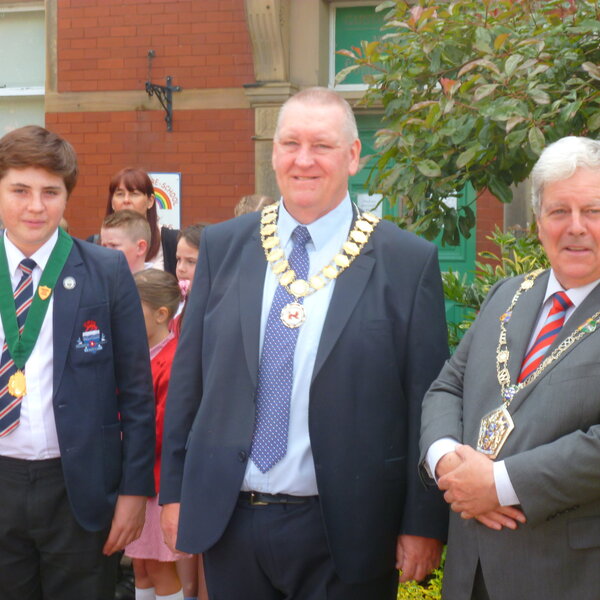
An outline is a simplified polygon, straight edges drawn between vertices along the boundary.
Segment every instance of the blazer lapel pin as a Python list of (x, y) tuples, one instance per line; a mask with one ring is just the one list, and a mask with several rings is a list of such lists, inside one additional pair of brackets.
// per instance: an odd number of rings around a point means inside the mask
[(73, 290), (76, 286), (76, 282), (75, 278), (71, 276), (68, 276), (63, 279), (63, 287), (67, 290)]

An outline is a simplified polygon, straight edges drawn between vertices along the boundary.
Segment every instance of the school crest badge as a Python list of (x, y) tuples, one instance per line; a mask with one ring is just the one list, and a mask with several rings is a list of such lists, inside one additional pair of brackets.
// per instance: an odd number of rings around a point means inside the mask
[(77, 349), (83, 349), (83, 352), (95, 354), (103, 349), (103, 344), (107, 343), (105, 336), (99, 329), (96, 322), (92, 320), (89, 320), (83, 323), (83, 330), (77, 341), (76, 346)]

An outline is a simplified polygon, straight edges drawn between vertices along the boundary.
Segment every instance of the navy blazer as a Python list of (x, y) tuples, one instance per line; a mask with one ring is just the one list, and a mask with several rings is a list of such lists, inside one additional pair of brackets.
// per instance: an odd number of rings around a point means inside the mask
[(117, 495), (135, 495), (150, 496), (154, 494), (153, 468), (155, 439), (154, 404), (147, 340), (139, 296), (123, 254), (75, 239), (74, 244), (55, 286), (53, 306), (53, 405), (66, 487), (74, 515), (81, 526), (92, 532), (110, 526)]
[[(323, 518), (334, 563), (340, 578), (352, 582), (368, 580), (389, 571), (394, 565), (397, 534), (404, 533), (445, 539), (448, 511), (436, 490), (426, 489), (417, 476), (418, 442), (422, 397), (448, 355), (442, 288), (435, 246), (386, 222), (381, 222), (355, 263), (337, 279), (320, 339), (310, 390), (309, 431)], [(178, 547), (189, 552), (201, 552), (211, 547), (222, 535), (236, 505), (249, 455), (255, 416), (255, 396), (259, 359), (260, 318), (266, 263), (260, 241), (258, 212), (207, 228), (201, 239), (199, 261), (169, 388), (164, 431), (160, 503), (181, 502)]]

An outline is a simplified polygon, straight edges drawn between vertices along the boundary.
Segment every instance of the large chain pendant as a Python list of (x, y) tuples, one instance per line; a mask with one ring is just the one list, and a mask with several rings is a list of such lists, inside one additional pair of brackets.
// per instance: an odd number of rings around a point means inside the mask
[(503, 405), (489, 413), (482, 418), (477, 446), (477, 450), (494, 460), (497, 456), (514, 428), (514, 423), (511, 416), (506, 407)]
[(26, 393), (26, 381), (24, 372), (22, 370), (18, 370), (10, 376), (8, 383), (8, 391), (13, 397), (18, 398), (23, 397)]
[(291, 328), (297, 328), (302, 325), (306, 318), (306, 313), (303, 305), (297, 302), (291, 302), (284, 306), (280, 314), (281, 320), (286, 327)]

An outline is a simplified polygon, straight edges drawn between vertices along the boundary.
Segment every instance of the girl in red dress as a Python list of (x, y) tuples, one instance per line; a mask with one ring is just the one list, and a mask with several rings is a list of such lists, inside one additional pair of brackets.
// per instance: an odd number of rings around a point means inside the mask
[[(181, 298), (180, 289), (176, 278), (170, 273), (154, 269), (149, 269), (136, 273), (135, 280), (141, 298), (150, 352), (152, 373), (156, 407), (156, 457), (154, 470), (156, 490), (159, 491), (160, 460), (165, 406), (171, 367), (177, 344), (177, 338), (169, 329), (169, 324), (177, 309)], [(146, 511), (146, 521), (140, 538), (125, 547), (125, 554), (132, 558), (135, 581), (135, 600), (183, 600), (182, 586), (177, 574), (175, 561), (184, 555), (173, 553), (164, 543), (160, 527), (160, 508), (156, 497), (148, 500)]]

